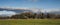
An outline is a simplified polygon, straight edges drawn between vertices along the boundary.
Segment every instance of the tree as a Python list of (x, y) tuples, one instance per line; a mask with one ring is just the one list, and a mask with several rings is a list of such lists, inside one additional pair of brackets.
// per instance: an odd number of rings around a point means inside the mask
[(32, 14), (33, 16), (33, 14), (29, 12), (25, 13), (23, 13), (14, 15), (10, 18), (18, 19), (22, 19), (33, 18)]
[(49, 13), (47, 13), (47, 18), (51, 18)]

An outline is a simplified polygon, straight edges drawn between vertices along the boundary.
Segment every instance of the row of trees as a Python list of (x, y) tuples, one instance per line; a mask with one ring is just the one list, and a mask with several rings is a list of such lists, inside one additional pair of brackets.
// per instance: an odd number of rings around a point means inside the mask
[(22, 13), (14, 15), (10, 17), (0, 17), (0, 19), (60, 19), (60, 14), (56, 14), (46, 13), (38, 13), (40, 14), (29, 12), (25, 12), (27, 13)]
[(55, 14), (47, 13), (48, 14), (40, 13), (39, 14), (30, 12), (25, 12), (27, 13), (16, 14), (18, 15), (14, 15), (10, 18), (17, 19), (47, 19), (45, 18), (50, 19), (60, 19), (60, 15), (59, 14)]

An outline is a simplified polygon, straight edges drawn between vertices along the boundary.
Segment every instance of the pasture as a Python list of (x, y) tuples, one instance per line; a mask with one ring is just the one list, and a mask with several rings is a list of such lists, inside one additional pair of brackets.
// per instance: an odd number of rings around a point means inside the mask
[(60, 25), (60, 19), (2, 19), (4, 20), (0, 20), (0, 25)]

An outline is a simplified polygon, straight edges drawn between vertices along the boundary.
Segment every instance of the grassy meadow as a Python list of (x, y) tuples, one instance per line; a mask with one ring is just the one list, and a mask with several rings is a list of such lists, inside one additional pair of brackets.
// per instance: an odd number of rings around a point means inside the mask
[(60, 25), (60, 19), (6, 19), (4, 20), (0, 20), (0, 25)]

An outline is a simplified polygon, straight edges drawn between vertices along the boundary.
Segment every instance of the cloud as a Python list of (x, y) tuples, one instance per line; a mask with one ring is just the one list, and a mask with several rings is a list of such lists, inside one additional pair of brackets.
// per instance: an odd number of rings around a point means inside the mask
[(36, 13), (39, 12), (45, 13), (48, 12), (46, 13), (53, 12), (60, 12), (60, 9), (58, 8), (46, 9), (40, 9), (42, 8), (39, 9), (35, 8), (37, 9), (33, 8), (29, 10), (31, 10), (31, 11)]
[(59, 12), (60, 10), (60, 9), (56, 8), (51, 8), (53, 9), (43, 9), (47, 12)]
[(12, 11), (8, 11), (4, 10), (2, 11), (0, 11), (0, 15), (5, 16), (11, 16), (16, 14), (16, 13)]

